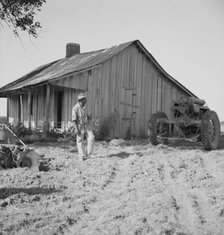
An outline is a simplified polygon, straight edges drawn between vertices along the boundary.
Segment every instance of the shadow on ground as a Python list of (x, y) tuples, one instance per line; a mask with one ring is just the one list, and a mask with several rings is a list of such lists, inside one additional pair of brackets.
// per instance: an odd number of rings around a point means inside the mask
[(124, 159), (122, 158), (128, 158), (130, 155), (131, 154), (124, 151), (114, 154), (111, 154), (107, 156), (110, 157), (116, 157)]
[[(204, 149), (202, 143), (197, 143), (185, 141), (177, 141), (173, 143), (169, 143), (168, 146), (180, 149), (192, 150), (193, 149), (202, 149), (202, 150)], [(222, 150), (223, 148), (224, 150), (224, 132), (220, 137), (220, 145), (218, 149)]]
[(58, 192), (60, 192), (63, 190), (58, 190), (51, 188), (46, 188), (33, 187), (29, 188), (0, 188), (0, 199), (4, 199), (10, 196), (15, 194), (24, 193), (30, 195), (37, 195), (41, 194), (43, 195), (47, 195)]
[(180, 149), (192, 150), (193, 149), (203, 149), (203, 147), (201, 143), (188, 142), (188, 141), (181, 140), (177, 140), (177, 141), (168, 144), (169, 147), (172, 147)]
[(219, 149), (224, 149), (224, 133), (222, 136), (221, 134), (220, 141), (220, 145)]
[(127, 158), (131, 155), (136, 154), (139, 156), (142, 156), (144, 154), (140, 152), (130, 153), (128, 153), (124, 151), (121, 152), (117, 153), (108, 155), (107, 157), (109, 158), (112, 157), (117, 157), (123, 159)]

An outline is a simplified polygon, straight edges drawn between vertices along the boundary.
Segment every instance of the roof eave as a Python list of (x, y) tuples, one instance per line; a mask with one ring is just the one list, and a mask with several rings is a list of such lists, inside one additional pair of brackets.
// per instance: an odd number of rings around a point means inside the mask
[[(0, 97), (2, 97), (2, 93), (4, 96), (4, 93), (14, 91), (12, 90), (16, 90), (18, 89), (13, 89), (9, 88), (12, 87), (19, 83), (24, 81), (45, 69), (52, 65), (58, 61), (60, 60), (55, 60), (55, 61), (48, 63), (44, 65), (40, 66), (37, 68), (33, 70), (29, 73), (16, 80), (12, 82), (7, 84), (4, 86), (0, 88)], [(25, 85), (24, 87), (26, 87)], [(6, 95), (7, 97), (7, 94)]]

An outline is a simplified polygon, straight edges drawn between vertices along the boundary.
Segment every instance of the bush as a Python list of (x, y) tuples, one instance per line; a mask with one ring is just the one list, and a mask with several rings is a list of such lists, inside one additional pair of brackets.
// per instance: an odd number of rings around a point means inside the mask
[[(20, 139), (26, 144), (30, 144), (36, 142), (55, 142), (59, 140), (60, 139), (67, 141), (67, 140), (72, 141), (70, 140), (74, 141), (75, 139), (75, 135), (72, 133), (68, 131), (64, 131), (62, 133), (60, 130), (56, 129), (51, 129), (49, 132), (45, 133), (42, 132), (38, 130), (31, 130), (27, 128), (21, 123), (17, 123), (16, 125), (9, 124), (8, 126), (16, 136)], [(11, 133), (10, 136), (10, 140), (18, 144), (20, 143), (18, 139), (11, 138)]]
[(103, 118), (101, 123), (100, 124), (99, 128), (96, 132), (95, 134), (95, 138), (98, 140), (104, 140), (108, 141), (111, 140), (110, 136), (111, 132), (114, 128), (118, 119), (118, 116), (116, 112), (111, 114), (107, 117)]
[(111, 127), (110, 126), (110, 121), (109, 123), (108, 119), (103, 119), (103, 120), (100, 126), (98, 131), (95, 134), (95, 138), (98, 140), (108, 140), (108, 139), (110, 135), (110, 131)]
[(26, 144), (30, 144), (36, 142), (55, 142), (63, 135), (61, 134), (56, 133), (52, 131), (47, 134), (47, 135), (42, 132), (35, 132), (31, 135), (26, 135), (28, 136), (21, 137), (21, 140)]
[(19, 137), (24, 137), (28, 135), (32, 135), (33, 133), (33, 131), (28, 129), (28, 128), (25, 127), (23, 123), (19, 122), (15, 125), (10, 124), (9, 127), (13, 132), (14, 133)]
[(131, 128), (131, 126), (128, 126), (125, 137), (126, 140), (130, 140), (133, 139)]

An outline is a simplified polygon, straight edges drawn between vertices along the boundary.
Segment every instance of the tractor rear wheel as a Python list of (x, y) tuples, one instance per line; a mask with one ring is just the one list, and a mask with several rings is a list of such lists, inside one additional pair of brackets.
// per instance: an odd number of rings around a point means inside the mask
[(208, 111), (204, 113), (202, 117), (201, 131), (201, 135), (202, 143), (203, 145), (206, 150), (214, 150), (218, 148), (220, 143), (220, 124), (218, 116), (215, 111)]
[(149, 132), (149, 138), (152, 145), (165, 144), (167, 144), (168, 140), (168, 139), (164, 138), (160, 138), (157, 136), (164, 137), (168, 137), (169, 135), (169, 124), (167, 123), (163, 123), (161, 119), (166, 120), (168, 120), (167, 115), (163, 112), (159, 112), (152, 114), (148, 124)]

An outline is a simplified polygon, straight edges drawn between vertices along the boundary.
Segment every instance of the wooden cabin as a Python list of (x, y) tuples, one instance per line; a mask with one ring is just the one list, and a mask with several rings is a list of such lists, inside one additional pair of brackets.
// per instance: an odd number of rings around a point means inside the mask
[(22, 122), (27, 127), (34, 129), (36, 128), (41, 129), (45, 126), (52, 128), (59, 128), (66, 129), (71, 118), (72, 108), (77, 101), (77, 95), (82, 91), (87, 92), (88, 96), (87, 108), (94, 118), (99, 118), (101, 125), (105, 125), (105, 121), (109, 123), (111, 137), (125, 137), (128, 132), (136, 136), (143, 136), (146, 132), (149, 118), (152, 113), (159, 111), (164, 111), (169, 117), (171, 114), (171, 106), (173, 101), (177, 101), (182, 96), (196, 96), (168, 74), (142, 44), (139, 40), (135, 40), (105, 49), (84, 53), (80, 53), (80, 48), (79, 44), (69, 43), (66, 48), (66, 57), (41, 66), (15, 81), (6, 85), (0, 89), (0, 97), (7, 97), (7, 116), (10, 123)]

